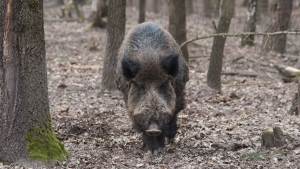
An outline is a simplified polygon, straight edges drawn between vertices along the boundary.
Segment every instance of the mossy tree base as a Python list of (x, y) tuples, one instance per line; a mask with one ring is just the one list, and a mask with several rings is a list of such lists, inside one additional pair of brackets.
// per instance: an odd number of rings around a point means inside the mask
[(26, 139), (28, 143), (29, 157), (33, 159), (46, 162), (46, 161), (53, 160), (62, 160), (66, 159), (66, 156), (68, 153), (65, 149), (63, 144), (57, 139), (51, 127), (51, 123), (50, 116), (47, 120), (45, 127), (36, 127), (31, 129), (27, 131), (26, 138)]

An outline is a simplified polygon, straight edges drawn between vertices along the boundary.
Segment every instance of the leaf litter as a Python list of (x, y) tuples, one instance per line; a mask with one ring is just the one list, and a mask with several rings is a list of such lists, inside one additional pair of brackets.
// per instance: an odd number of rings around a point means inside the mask
[[(130, 120), (127, 114), (121, 93), (117, 91), (100, 91), (106, 40), (106, 33), (104, 29), (91, 29), (89, 22), (69, 22), (58, 19), (54, 22), (46, 20), (55, 18), (59, 8), (45, 8), (45, 32), (49, 95), (53, 129), (60, 140), (64, 143), (66, 148), (70, 153), (67, 160), (53, 164), (51, 168), (190, 168), (298, 168), (300, 163), (300, 116), (292, 116), (287, 113), (291, 105), (294, 94), (297, 90), (297, 83), (283, 83), (278, 72), (271, 64), (282, 63), (293, 67), (297, 62), (271, 52), (264, 54), (259, 52), (262, 38), (257, 36), (255, 46), (240, 48), (240, 38), (228, 38), (225, 47), (223, 65), (223, 72), (245, 72), (256, 73), (254, 77), (234, 75), (222, 75), (222, 94), (218, 94), (206, 86), (206, 75), (209, 62), (212, 39), (205, 39), (189, 44), (190, 58), (190, 80), (186, 87), (187, 107), (179, 114), (178, 121), (179, 129), (174, 143), (160, 150), (158, 156), (148, 156), (146, 152), (141, 149), (142, 144), (141, 135), (132, 129)], [(262, 131), (271, 130), (274, 126), (278, 126), (286, 133), (293, 137), (294, 141), (287, 148), (266, 150), (261, 148), (260, 137)], [(187, 33), (188, 39), (213, 32), (212, 26), (209, 25), (211, 19), (205, 18), (197, 14), (187, 15)], [(235, 10), (238, 14), (233, 18), (230, 29), (231, 32), (242, 32), (246, 15), (243, 8)], [(168, 19), (166, 15), (147, 12), (145, 20), (159, 22), (166, 30), (168, 26)], [(137, 9), (133, 7), (127, 7), (126, 32), (137, 23)], [(295, 47), (288, 42), (287, 49), (288, 53), (293, 53)], [(300, 40), (293, 36), (287, 36), (295, 44), (300, 44)], [(97, 49), (91, 50), (88, 44), (93, 40)], [(260, 24), (258, 26), (257, 31), (263, 31), (266, 25)], [(89, 6), (84, 6), (84, 11), (89, 11)]]

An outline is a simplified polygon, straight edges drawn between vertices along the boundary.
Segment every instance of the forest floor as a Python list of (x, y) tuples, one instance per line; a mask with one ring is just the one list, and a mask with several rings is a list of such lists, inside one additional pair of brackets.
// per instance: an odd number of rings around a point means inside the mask
[[(254, 47), (240, 47), (240, 37), (227, 37), (224, 53), (222, 83), (222, 94), (217, 94), (206, 86), (206, 77), (213, 38), (205, 39), (189, 44), (190, 60), (190, 79), (186, 87), (187, 106), (179, 115), (178, 123), (179, 127), (174, 143), (163, 148), (157, 156), (150, 156), (141, 148), (142, 144), (141, 135), (132, 129), (131, 122), (126, 112), (122, 96), (119, 91), (100, 91), (101, 80), (106, 41), (106, 30), (91, 28), (88, 21), (80, 22), (62, 19), (58, 18), (59, 8), (51, 7), (45, 7), (45, 31), (49, 94), (52, 125), (58, 138), (62, 141), (69, 152), (67, 160), (51, 164), (51, 168), (196, 168), (300, 168), (300, 145), (295, 143), (300, 137), (300, 116), (287, 114), (292, 104), (292, 99), (297, 90), (297, 83), (284, 83), (274, 65), (279, 64), (294, 66), (299, 56), (300, 39), (295, 36), (288, 36), (287, 55), (281, 56), (273, 52), (261, 53), (262, 37), (256, 37)], [(261, 133), (266, 130), (271, 130), (277, 125), (288, 135), (292, 137), (294, 141), (288, 141), (288, 146), (280, 148), (267, 150), (261, 148)], [(205, 18), (198, 14), (187, 15), (187, 28), (188, 40), (198, 35), (206, 35), (214, 32), (210, 21), (218, 18)], [(244, 7), (237, 7), (230, 28), (230, 32), (243, 32), (246, 15)], [(168, 25), (168, 15), (147, 12), (145, 20), (157, 22), (167, 29)], [(127, 7), (126, 32), (137, 23), (138, 10), (133, 7)], [(265, 31), (265, 22), (260, 21), (257, 27), (257, 31)], [(299, 11), (297, 15), (298, 20), (293, 19), (292, 28), (299, 27)], [(84, 6), (85, 16), (88, 17), (89, 7)], [(90, 48), (95, 44), (96, 50)], [(250, 74), (254, 77), (246, 76)]]

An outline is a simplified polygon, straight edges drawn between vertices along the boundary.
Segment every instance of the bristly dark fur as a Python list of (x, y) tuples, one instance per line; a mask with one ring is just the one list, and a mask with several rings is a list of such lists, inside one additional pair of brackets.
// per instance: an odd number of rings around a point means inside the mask
[[(116, 84), (118, 88), (124, 95), (124, 99), (128, 113), (133, 122), (134, 128), (143, 134), (143, 147), (147, 150), (154, 152), (159, 148), (164, 146), (165, 138), (173, 140), (177, 132), (177, 118), (178, 114), (185, 106), (185, 84), (189, 79), (188, 70), (188, 66), (183, 57), (179, 46), (169, 33), (158, 25), (150, 22), (147, 22), (133, 27), (125, 38), (120, 49), (117, 70)], [(160, 135), (153, 135), (148, 131), (162, 131)], [(155, 126), (154, 130), (150, 126)]]
[(123, 58), (121, 62), (122, 64), (122, 68), (123, 76), (128, 80), (129, 80), (133, 79), (136, 75), (138, 71), (140, 68), (140, 67), (139, 63), (133, 60), (131, 60), (128, 58)]
[(162, 62), (162, 66), (166, 73), (172, 75), (170, 76), (176, 77), (176, 76), (178, 72), (179, 66), (178, 57), (180, 56), (176, 55), (171, 55), (163, 58), (161, 64)]

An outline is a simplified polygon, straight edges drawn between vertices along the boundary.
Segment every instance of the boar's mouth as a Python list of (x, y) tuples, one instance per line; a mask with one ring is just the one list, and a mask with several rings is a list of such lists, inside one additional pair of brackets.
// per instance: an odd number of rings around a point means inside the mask
[(162, 132), (159, 128), (157, 124), (156, 123), (152, 123), (152, 125), (151, 123), (149, 127), (147, 131), (146, 129), (147, 136), (148, 135), (152, 137), (155, 137), (160, 135)]

